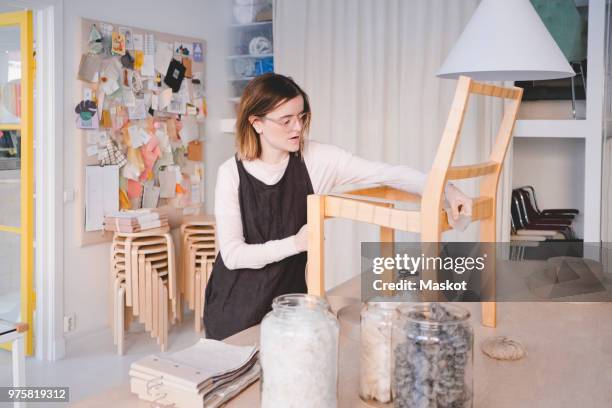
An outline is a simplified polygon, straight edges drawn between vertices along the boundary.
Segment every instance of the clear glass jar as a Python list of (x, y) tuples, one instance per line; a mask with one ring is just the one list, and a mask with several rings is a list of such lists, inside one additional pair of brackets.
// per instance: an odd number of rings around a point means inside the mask
[(272, 311), (265, 316), (261, 324), (260, 347), (260, 359), (262, 371), (261, 392), (261, 408), (294, 407), (333, 408), (337, 407), (338, 349), (339, 325), (326, 300), (316, 296), (304, 294), (289, 294), (275, 298), (272, 305)]
[(392, 324), (396, 315), (397, 302), (369, 302), (364, 305), (361, 312), (360, 372), (360, 397), (367, 402), (374, 401), (385, 403), (392, 401), (391, 383), (392, 349)]
[(453, 407), (472, 408), (473, 384), (473, 331), (468, 321), (470, 314), (467, 310), (451, 304), (433, 303), (426, 303), (416, 305), (400, 307), (398, 315), (393, 324), (392, 336), (393, 358), (393, 389), (394, 407), (398, 408), (417, 407), (422, 408)]

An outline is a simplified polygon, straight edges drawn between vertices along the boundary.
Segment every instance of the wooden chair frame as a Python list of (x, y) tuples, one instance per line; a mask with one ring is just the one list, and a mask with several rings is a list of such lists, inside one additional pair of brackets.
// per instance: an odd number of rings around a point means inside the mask
[[(386, 186), (382, 186), (351, 191), (345, 194), (358, 195), (359, 199), (330, 195), (309, 195), (308, 200), (308, 254), (307, 277), (308, 293), (321, 296), (325, 293), (324, 249), (324, 221), (328, 218), (343, 218), (380, 226), (380, 242), (394, 242), (394, 230), (421, 233), (421, 242), (440, 242), (441, 233), (450, 229), (443, 206), (444, 198), (444, 188), (448, 180), (482, 177), (479, 196), (473, 199), (472, 221), (480, 220), (480, 242), (496, 242), (496, 195), (503, 162), (510, 142), (523, 90), (517, 87), (500, 87), (475, 81), (462, 75), (459, 79), (449, 115), (422, 197)], [(451, 166), (471, 94), (503, 98), (507, 101), (495, 143), (487, 161), (473, 165)], [(482, 325), (496, 327), (496, 302), (482, 302)], [(412, 211), (396, 209), (393, 204), (368, 199), (420, 202), (420, 210)]]

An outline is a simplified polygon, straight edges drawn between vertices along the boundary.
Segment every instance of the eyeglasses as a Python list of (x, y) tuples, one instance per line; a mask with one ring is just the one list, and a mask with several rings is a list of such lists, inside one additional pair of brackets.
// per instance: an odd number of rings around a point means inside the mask
[(299, 114), (286, 116), (281, 119), (276, 119), (265, 116), (261, 118), (268, 120), (281, 126), (287, 131), (289, 131), (294, 128), (296, 122), (299, 122), (301, 126), (305, 122), (307, 115), (306, 111)]

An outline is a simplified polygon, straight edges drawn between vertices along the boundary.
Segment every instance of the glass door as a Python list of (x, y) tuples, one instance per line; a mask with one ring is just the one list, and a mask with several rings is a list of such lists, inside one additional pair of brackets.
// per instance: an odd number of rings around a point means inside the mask
[(0, 319), (16, 322), (27, 322), (30, 328), (27, 333), (25, 345), (26, 354), (31, 355), (33, 351), (33, 311), (35, 307), (35, 297), (33, 281), (33, 240), (34, 226), (33, 207), (34, 201), (33, 190), (34, 184), (33, 161), (33, 88), (34, 68), (32, 11), (19, 11), (21, 12), (0, 13)]

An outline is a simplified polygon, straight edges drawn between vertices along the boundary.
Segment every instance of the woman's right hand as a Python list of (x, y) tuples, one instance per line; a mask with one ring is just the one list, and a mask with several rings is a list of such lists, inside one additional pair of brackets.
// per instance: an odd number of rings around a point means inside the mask
[(305, 226), (302, 226), (298, 233), (294, 235), (294, 239), (295, 245), (299, 253), (307, 251), (308, 245), (308, 233), (307, 224), (303, 225)]

